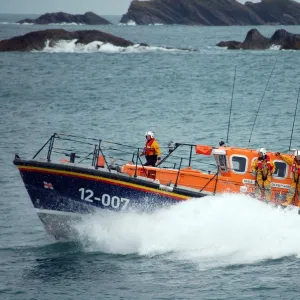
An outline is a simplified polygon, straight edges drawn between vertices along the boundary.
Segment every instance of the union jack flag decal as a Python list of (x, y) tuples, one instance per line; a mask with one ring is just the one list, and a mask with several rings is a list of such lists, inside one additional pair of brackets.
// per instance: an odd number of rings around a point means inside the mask
[(49, 189), (54, 189), (52, 185), (52, 183), (50, 183), (43, 181), (44, 187), (44, 188)]

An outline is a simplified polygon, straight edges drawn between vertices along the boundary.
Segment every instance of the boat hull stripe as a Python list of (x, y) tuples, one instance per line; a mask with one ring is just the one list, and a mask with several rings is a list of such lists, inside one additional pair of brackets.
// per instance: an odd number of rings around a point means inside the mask
[(119, 180), (111, 179), (106, 178), (97, 176), (84, 174), (80, 174), (75, 172), (68, 171), (56, 170), (44, 168), (28, 166), (18, 166), (19, 170), (25, 172), (35, 172), (55, 174), (64, 176), (75, 177), (93, 180), (111, 184), (121, 186), (138, 190), (146, 192), (150, 192), (155, 193), (160, 195), (164, 195), (177, 200), (186, 200), (190, 198), (190, 197), (173, 193), (164, 191), (162, 191), (152, 188), (148, 188), (142, 187), (139, 185), (131, 183), (125, 183)]

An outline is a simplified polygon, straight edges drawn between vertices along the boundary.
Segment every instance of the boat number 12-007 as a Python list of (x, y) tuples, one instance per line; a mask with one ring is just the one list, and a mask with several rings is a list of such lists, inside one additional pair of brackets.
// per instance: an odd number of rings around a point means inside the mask
[(80, 188), (79, 191), (81, 194), (81, 200), (82, 200), (93, 203), (93, 202), (97, 201), (101, 202), (104, 207), (110, 207), (116, 209), (120, 209), (125, 210), (128, 205), (130, 201), (129, 199), (121, 197), (115, 196), (111, 196), (108, 194), (103, 194), (101, 198), (97, 197), (94, 197), (94, 193), (91, 189)]

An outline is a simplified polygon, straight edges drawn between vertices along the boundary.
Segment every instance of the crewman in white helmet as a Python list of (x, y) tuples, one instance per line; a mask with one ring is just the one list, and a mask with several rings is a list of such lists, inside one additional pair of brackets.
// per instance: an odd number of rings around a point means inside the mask
[(146, 163), (143, 165), (148, 166), (156, 166), (156, 163), (160, 163), (161, 159), (161, 152), (160, 147), (158, 143), (154, 137), (154, 133), (151, 131), (149, 131), (145, 133), (146, 141), (145, 146), (142, 153), (139, 155), (141, 156), (145, 155), (146, 159)]
[(258, 158), (253, 161), (251, 168), (251, 172), (256, 176), (255, 185), (255, 197), (256, 197), (261, 200), (266, 200), (268, 203), (271, 199), (271, 183), (272, 175), (275, 171), (276, 168), (274, 163), (273, 162), (267, 154), (267, 152), (265, 148), (260, 148), (258, 151)]

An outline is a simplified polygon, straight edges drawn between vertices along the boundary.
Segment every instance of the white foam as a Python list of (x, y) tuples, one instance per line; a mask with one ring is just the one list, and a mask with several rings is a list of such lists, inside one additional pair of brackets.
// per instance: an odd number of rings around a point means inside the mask
[[(126, 23), (119, 23), (119, 25), (135, 26), (136, 24), (136, 22), (132, 20), (130, 20)], [(152, 26), (161, 26), (165, 24), (161, 23), (152, 23), (151, 25), (151, 23), (147, 25)]]
[(64, 22), (60, 23), (50, 23), (46, 25), (52, 25), (50, 26), (54, 25), (58, 25), (69, 26), (69, 25), (76, 26), (83, 26), (88, 24), (81, 23), (77, 23), (73, 22), (70, 23)]
[(78, 26), (76, 25), (81, 26), (85, 25), (87, 24), (79, 23), (74, 23), (76, 22), (68, 23), (64, 22), (60, 23), (53, 23), (43, 24), (27, 23), (29, 22), (20, 23), (12, 22), (14, 23), (4, 22), (0, 22), (0, 24), (9, 24), (26, 25), (39, 25), (44, 26), (42, 25), (47, 26), (47, 25), (50, 26), (55, 26), (53, 25), (57, 26), (59, 25), (66, 26), (70, 25), (74, 26)]
[(132, 20), (130, 20), (126, 23), (120, 23), (120, 25), (122, 25), (135, 26), (136, 24), (136, 22)]
[(203, 268), (232, 264), (251, 263), (267, 259), (275, 259), (286, 256), (300, 256), (300, 241), (298, 237), (300, 225), (300, 216), (293, 210), (276, 208), (244, 195), (227, 194), (222, 196), (214, 196), (198, 199), (193, 199), (179, 204), (167, 209), (163, 209), (151, 214), (128, 213), (124, 214), (110, 213), (103, 213), (93, 216), (79, 224), (77, 228), (82, 241), (90, 241), (87, 243), (83, 242), (87, 250), (124, 254), (136, 253), (140, 255), (149, 255), (168, 254), (171, 259), (189, 260), (197, 263)]
[(279, 45), (271, 45), (270, 50), (280, 50), (281, 46)]
[(45, 45), (43, 52), (60, 53), (58, 52), (71, 53), (89, 53), (93, 52), (114, 53), (142, 53), (154, 51), (170, 52), (187, 51), (187, 50), (172, 49), (168, 49), (163, 47), (147, 46), (143, 46), (139, 44), (135, 44), (131, 46), (125, 47), (121, 47), (113, 45), (109, 43), (104, 43), (100, 41), (94, 41), (88, 44), (84, 44), (76, 43), (76, 39), (72, 40), (62, 40), (52, 43), (48, 40)]

